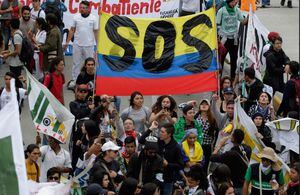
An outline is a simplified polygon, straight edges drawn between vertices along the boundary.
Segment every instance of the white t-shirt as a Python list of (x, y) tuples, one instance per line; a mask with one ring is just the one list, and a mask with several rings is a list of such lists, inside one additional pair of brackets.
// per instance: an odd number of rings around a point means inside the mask
[[(5, 88), (4, 87), (0, 97), (0, 111), (9, 101), (10, 103), (11, 97), (11, 92), (7, 92)], [(19, 97), (20, 95), (19, 102), (19, 106), (20, 104), (22, 99), (26, 98), (26, 90), (22, 88), (19, 88)]]
[(46, 182), (47, 180), (47, 172), (50, 168), (55, 167), (63, 167), (72, 168), (71, 164), (71, 160), (69, 152), (61, 148), (60, 152), (57, 154), (52, 150), (50, 146), (46, 145), (40, 147), (41, 156), (42, 160), (41, 167), (41, 171), (40, 182)]
[(35, 21), (36, 19), (36, 18), (40, 17), (45, 19), (46, 17), (46, 13), (45, 15), (44, 9), (43, 11), (40, 7), (40, 10), (36, 11), (32, 8), (31, 12), (30, 10), (31, 18), (31, 19)]
[(75, 27), (74, 42), (74, 44), (76, 44), (79, 46), (94, 46), (95, 44), (94, 30), (98, 30), (98, 23), (97, 19), (94, 15), (90, 14), (89, 16), (85, 18), (80, 15), (82, 14), (76, 14), (73, 19), (71, 26), (71, 27)]

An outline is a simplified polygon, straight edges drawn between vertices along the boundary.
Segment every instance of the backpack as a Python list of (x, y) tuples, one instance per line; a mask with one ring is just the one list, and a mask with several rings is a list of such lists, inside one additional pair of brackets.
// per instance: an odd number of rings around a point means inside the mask
[[(14, 34), (15, 35), (16, 34), (20, 36), (21, 36), (22, 40), (22, 45), (21, 50), (19, 56), (20, 61), (24, 63), (25, 65), (29, 64), (32, 59), (33, 59), (34, 53), (34, 49), (31, 43), (27, 37), (24, 37), (19, 33), (18, 32)], [(12, 38), (12, 42), (15, 46), (14, 40), (14, 36)]]
[[(46, 73), (43, 75), (45, 76), (40, 79), (39, 80), (40, 83), (44, 84), (44, 82), (46, 75), (49, 75), (50, 79), (49, 85), (46, 87), (50, 90), (53, 86), (53, 77), (51, 73)], [(61, 75), (63, 79), (64, 82), (65, 80), (64, 74)]]
[(55, 2), (51, 3), (50, 2), (46, 2), (45, 11), (44, 9), (46, 16), (51, 13), (55, 15), (56, 16), (58, 20), (58, 25), (56, 26), (60, 27), (64, 27), (64, 25), (62, 19), (62, 11), (60, 9), (60, 1), (55, 0)]
[[(42, 10), (41, 7), (38, 12), (37, 18), (41, 17), (40, 16), (40, 14)], [(33, 9), (32, 7), (30, 10), (30, 13)]]

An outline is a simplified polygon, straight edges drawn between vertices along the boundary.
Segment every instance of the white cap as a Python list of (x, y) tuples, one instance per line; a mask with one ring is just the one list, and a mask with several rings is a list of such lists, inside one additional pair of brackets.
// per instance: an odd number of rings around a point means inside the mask
[(116, 145), (116, 144), (111, 141), (106, 142), (102, 147), (102, 151), (104, 151), (102, 152), (110, 150), (115, 151), (121, 150), (119, 149), (122, 148)]

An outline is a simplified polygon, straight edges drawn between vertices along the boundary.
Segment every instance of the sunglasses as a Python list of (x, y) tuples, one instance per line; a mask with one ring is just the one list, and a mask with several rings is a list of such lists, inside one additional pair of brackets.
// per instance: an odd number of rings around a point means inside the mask
[(59, 180), (59, 177), (51, 176), (50, 175), (49, 180)]

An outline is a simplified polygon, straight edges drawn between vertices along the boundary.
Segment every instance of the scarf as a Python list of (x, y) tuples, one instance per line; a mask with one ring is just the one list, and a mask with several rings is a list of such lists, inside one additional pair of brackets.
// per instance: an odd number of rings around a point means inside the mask
[(268, 167), (264, 167), (261, 162), (260, 165), (258, 166), (260, 166), (263, 173), (266, 174), (267, 174), (268, 171), (269, 173), (271, 166), (270, 164)]
[(202, 160), (203, 155), (203, 151), (201, 146), (197, 140), (194, 144), (194, 154), (195, 155), (191, 156), (190, 157), (189, 146), (187, 142), (187, 140), (186, 140), (182, 142), (182, 147), (185, 153), (189, 158), (190, 162), (194, 162), (196, 163)]
[(125, 131), (126, 137), (132, 136), (132, 138), (133, 136), (135, 140), (136, 138), (136, 132), (133, 130), (129, 130), (131, 131)]
[(235, 15), (236, 10), (234, 6), (234, 8), (232, 8), (226, 3), (225, 5), (226, 9), (230, 16), (231, 15)]

